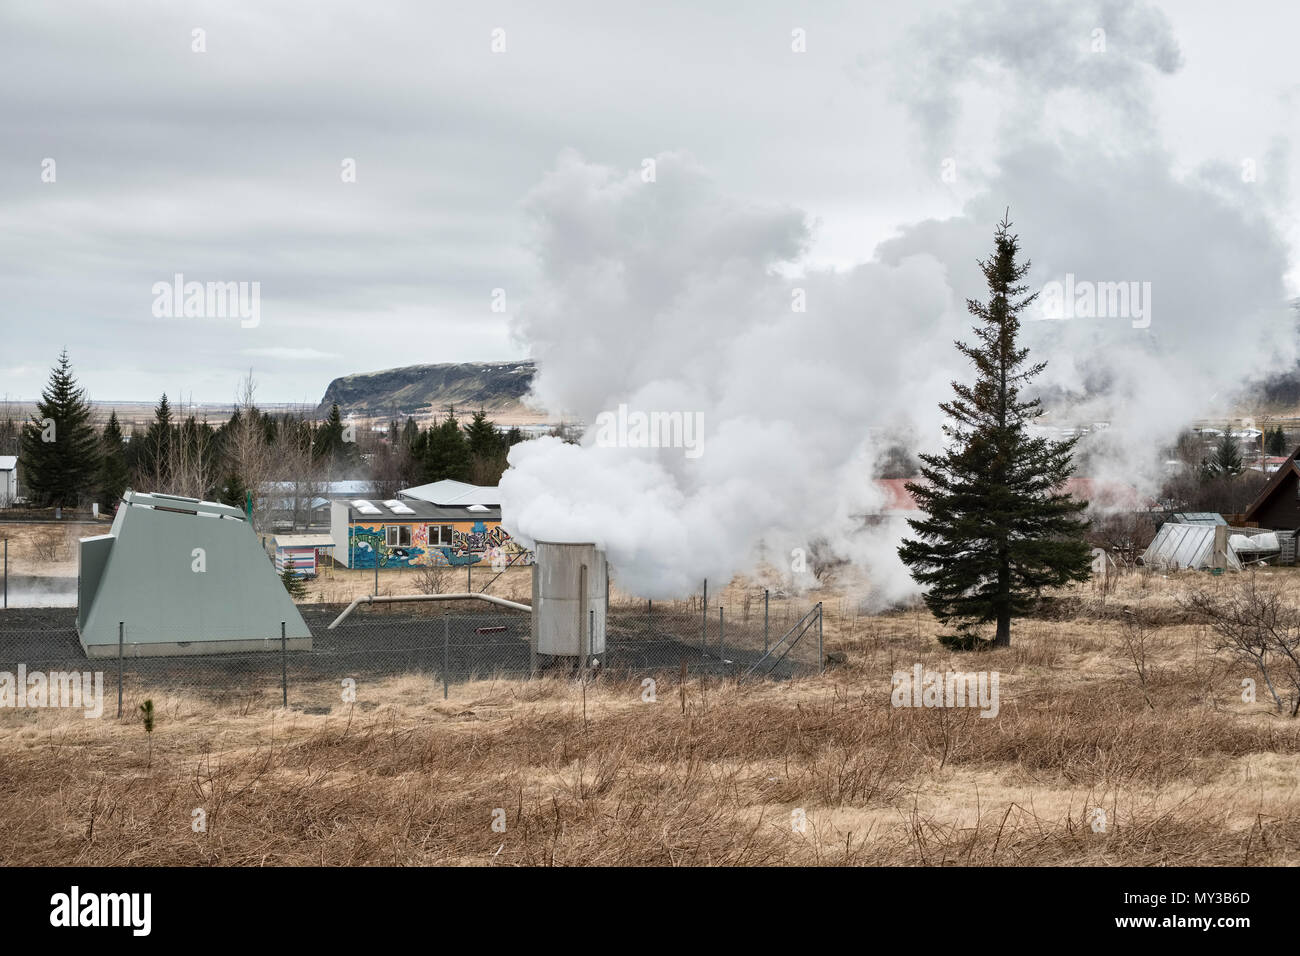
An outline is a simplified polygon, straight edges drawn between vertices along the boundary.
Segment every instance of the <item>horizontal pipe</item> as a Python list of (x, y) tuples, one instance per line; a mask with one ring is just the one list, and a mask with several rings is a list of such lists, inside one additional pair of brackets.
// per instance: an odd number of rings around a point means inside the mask
[(517, 610), (528, 612), (533, 611), (530, 606), (507, 600), (496, 596), (479, 593), (457, 593), (453, 594), (377, 596), (368, 595), (355, 599), (326, 629), (334, 629), (342, 622), (361, 604), (426, 601), (479, 600)]

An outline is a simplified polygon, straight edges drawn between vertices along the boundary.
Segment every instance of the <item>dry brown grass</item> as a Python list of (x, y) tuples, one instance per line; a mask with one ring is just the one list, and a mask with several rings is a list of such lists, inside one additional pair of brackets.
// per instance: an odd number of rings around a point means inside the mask
[[(7, 864), (264, 864), (1045, 865), (1300, 864), (1296, 787), (1300, 776), (1300, 723), (1240, 700), (1240, 673), (1207, 652), (1204, 630), (1173, 615), (1180, 580), (1121, 582), (1102, 601), (1079, 589), (1073, 611), (1017, 623), (1011, 649), (955, 656), (935, 643), (936, 624), (919, 610), (868, 616), (827, 595), (827, 649), (846, 652), (847, 663), (817, 678), (754, 684), (660, 678), (656, 703), (642, 703), (640, 682), (600, 678), (585, 688), (562, 679), (487, 681), (454, 687), (448, 702), (427, 678), (403, 677), (360, 689), (360, 702), (317, 715), (271, 708), (269, 699), (252, 697), (217, 704), (130, 687), (126, 714), (148, 693), (158, 709), (152, 752), (136, 720), (88, 720), (62, 712), (0, 711), (0, 860)], [(984, 720), (975, 710), (895, 709), (889, 705), (890, 674), (918, 662), (931, 669), (996, 670), (1001, 674), (1000, 716)], [(1152, 620), (1142, 684), (1128, 655), (1115, 604), (1132, 606)], [(190, 829), (194, 807), (207, 812), (207, 832)], [(1096, 807), (1107, 814), (1104, 833), (1089, 826)], [(806, 813), (805, 833), (791, 827), (795, 810)], [(507, 829), (491, 828), (499, 808)]]

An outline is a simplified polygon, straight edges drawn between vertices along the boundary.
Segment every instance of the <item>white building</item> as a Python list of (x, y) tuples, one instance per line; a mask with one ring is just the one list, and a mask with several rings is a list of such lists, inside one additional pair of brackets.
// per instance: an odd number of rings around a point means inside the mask
[(18, 457), (14, 456), (0, 456), (0, 507), (10, 507), (18, 495), (17, 474)]

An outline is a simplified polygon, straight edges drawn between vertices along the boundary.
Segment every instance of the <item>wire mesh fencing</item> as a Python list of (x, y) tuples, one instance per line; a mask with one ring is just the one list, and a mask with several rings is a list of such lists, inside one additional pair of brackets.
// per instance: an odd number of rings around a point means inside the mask
[(340, 620), (342, 605), (300, 605), (306, 632), (295, 622), (285, 622), (284, 633), (253, 639), (193, 641), (192, 629), (143, 620), (120, 622), (115, 632), (87, 637), (100, 643), (84, 644), (76, 628), (74, 609), (13, 610), (0, 617), (0, 706), (5, 706), (2, 683), (7, 672), (13, 686), (39, 672), (49, 689), (63, 675), (87, 675), (83, 688), (102, 687), (104, 716), (131, 711), (142, 696), (171, 692), (245, 709), (286, 706), (310, 712), (327, 712), (341, 703), (368, 707), (387, 699), (424, 700), (447, 698), (452, 686), (475, 680), (559, 675), (587, 669), (629, 679), (678, 673), (740, 679), (786, 678), (820, 671), (821, 604), (775, 613), (752, 602), (748, 608), (706, 605), (701, 598), (675, 602), (619, 601), (607, 608), (604, 646), (593, 647), (590, 660), (537, 654), (530, 612), (468, 600), (361, 604)]

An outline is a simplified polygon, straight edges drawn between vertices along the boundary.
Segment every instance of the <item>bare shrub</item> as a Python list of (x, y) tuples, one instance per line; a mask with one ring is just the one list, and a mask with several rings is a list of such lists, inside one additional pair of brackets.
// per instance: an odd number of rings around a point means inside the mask
[(1215, 636), (1213, 650), (1226, 653), (1236, 663), (1252, 667), (1259, 672), (1279, 712), (1283, 710), (1283, 691), (1291, 707), (1291, 716), (1295, 717), (1300, 710), (1300, 611), (1285, 600), (1277, 589), (1252, 572), (1234, 587), (1213, 591), (1200, 586), (1181, 599), (1181, 603), (1208, 625)]
[(453, 592), (460, 577), (451, 566), (433, 565), (421, 565), (416, 572), (413, 583), (415, 588), (422, 594), (443, 594)]
[(1152, 645), (1154, 629), (1144, 615), (1126, 608), (1122, 617), (1121, 632), (1127, 657), (1135, 669), (1144, 698), (1151, 709), (1155, 709), (1148, 692), (1148, 655)]
[(1136, 566), (1136, 561), (1150, 544), (1156, 533), (1154, 521), (1148, 515), (1140, 513), (1122, 512), (1094, 516), (1086, 538), (1092, 547), (1105, 549), (1111, 559), (1120, 567), (1127, 569)]
[(65, 535), (60, 532), (48, 534), (39, 534), (34, 537), (32, 544), (33, 552), (38, 560), (44, 563), (53, 563), (62, 559), (65, 555), (67, 543)]

